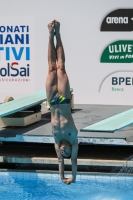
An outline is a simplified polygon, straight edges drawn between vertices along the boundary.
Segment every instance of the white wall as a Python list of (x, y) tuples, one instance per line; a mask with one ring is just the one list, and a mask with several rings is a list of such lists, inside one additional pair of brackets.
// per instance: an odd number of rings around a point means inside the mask
[[(132, 32), (100, 32), (100, 28), (102, 21), (107, 14), (114, 10), (122, 8), (133, 8), (133, 0), (113, 0), (109, 1), (105, 0), (57, 0), (0, 0), (1, 11), (0, 16), (28, 17), (30, 16), (34, 18), (34, 44), (33, 46), (35, 54), (34, 62), (35, 70), (35, 79), (34, 92), (45, 89), (45, 82), (47, 74), (47, 52), (48, 34), (47, 25), (51, 20), (56, 19), (60, 21), (61, 25), (61, 35), (65, 51), (66, 59), (66, 68), (70, 81), (71, 86), (74, 90), (76, 104), (108, 104), (129, 105), (133, 105), (133, 86), (131, 86), (130, 92), (112, 92), (110, 87), (105, 87), (99, 92), (100, 85), (103, 79), (109, 74), (119, 70), (130, 70), (133, 66), (132, 64), (112, 64), (100, 63), (100, 57), (106, 46), (115, 41), (120, 40), (132, 40), (133, 37)], [(0, 101), (2, 102), (5, 96), (10, 95), (16, 98), (26, 95), (24, 91), (9, 93), (1, 92)], [(17, 83), (16, 88), (19, 87)]]

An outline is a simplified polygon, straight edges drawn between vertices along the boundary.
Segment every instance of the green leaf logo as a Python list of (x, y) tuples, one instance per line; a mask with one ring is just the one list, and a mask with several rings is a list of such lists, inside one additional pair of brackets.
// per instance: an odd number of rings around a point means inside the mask
[(110, 44), (110, 45), (106, 47), (102, 54), (100, 61), (102, 63), (132, 63), (133, 61), (133, 40), (121, 40)]

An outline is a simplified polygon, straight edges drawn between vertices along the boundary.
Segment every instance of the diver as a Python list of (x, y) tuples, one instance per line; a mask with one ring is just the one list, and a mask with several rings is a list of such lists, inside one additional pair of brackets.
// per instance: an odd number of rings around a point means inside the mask
[[(70, 87), (68, 77), (65, 68), (65, 56), (60, 33), (60, 24), (57, 20), (53, 20), (52, 22), (48, 24), (49, 35), (48, 52), (48, 73), (46, 81), (46, 88), (47, 100), (50, 107), (51, 113), (52, 134), (53, 134), (55, 141), (55, 145), (54, 143), (56, 153), (58, 158), (59, 168), (59, 172), (61, 179), (64, 183), (69, 184), (76, 181), (77, 166), (78, 142), (78, 140), (77, 136), (78, 132), (76, 128), (71, 114), (70, 99)], [(64, 174), (64, 158), (71, 158), (72, 168), (72, 177), (70, 178), (66, 178)], [(56, 47), (54, 44), (54, 35), (56, 38)]]

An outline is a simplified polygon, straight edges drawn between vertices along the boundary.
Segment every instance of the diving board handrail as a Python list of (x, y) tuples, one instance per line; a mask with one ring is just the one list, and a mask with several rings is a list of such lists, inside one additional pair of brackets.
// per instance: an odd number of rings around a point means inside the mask
[[(7, 102), (0, 105), (0, 118), (17, 112), (20, 111), (24, 110), (28, 108), (36, 105), (46, 101), (47, 99), (46, 94), (46, 90), (41, 90), (41, 91), (33, 93), (34, 94), (30, 94), (26, 96), (16, 99), (12, 101)], [(72, 87), (71, 89), (70, 87), (70, 93), (74, 92), (73, 91)]]
[(112, 133), (124, 128), (133, 124), (133, 108), (131, 109), (130, 109), (121, 113), (108, 118), (101, 121), (88, 126), (80, 130), (82, 132), (101, 132)]

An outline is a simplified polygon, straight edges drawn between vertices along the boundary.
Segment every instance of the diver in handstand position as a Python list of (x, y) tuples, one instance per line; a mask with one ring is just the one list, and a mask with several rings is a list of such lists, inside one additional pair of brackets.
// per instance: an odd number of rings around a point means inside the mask
[[(63, 47), (60, 34), (60, 24), (58, 21), (54, 20), (52, 22), (48, 24), (49, 35), (48, 54), (48, 65), (49, 65), (47, 78), (46, 81), (46, 86), (47, 100), (50, 107), (51, 113), (52, 133), (54, 137), (55, 141), (55, 148), (58, 159), (59, 167), (59, 171), (61, 179), (64, 183), (69, 184), (72, 182), (76, 181), (77, 165), (78, 142), (78, 140), (77, 136), (78, 132), (76, 128), (71, 114), (70, 101), (70, 89), (68, 77), (65, 68), (65, 56)], [(64, 173), (64, 158), (71, 158), (72, 166), (72, 177), (70, 178), (65, 178)], [(57, 43), (55, 48), (54, 41), (54, 34), (56, 37), (56, 39)]]

